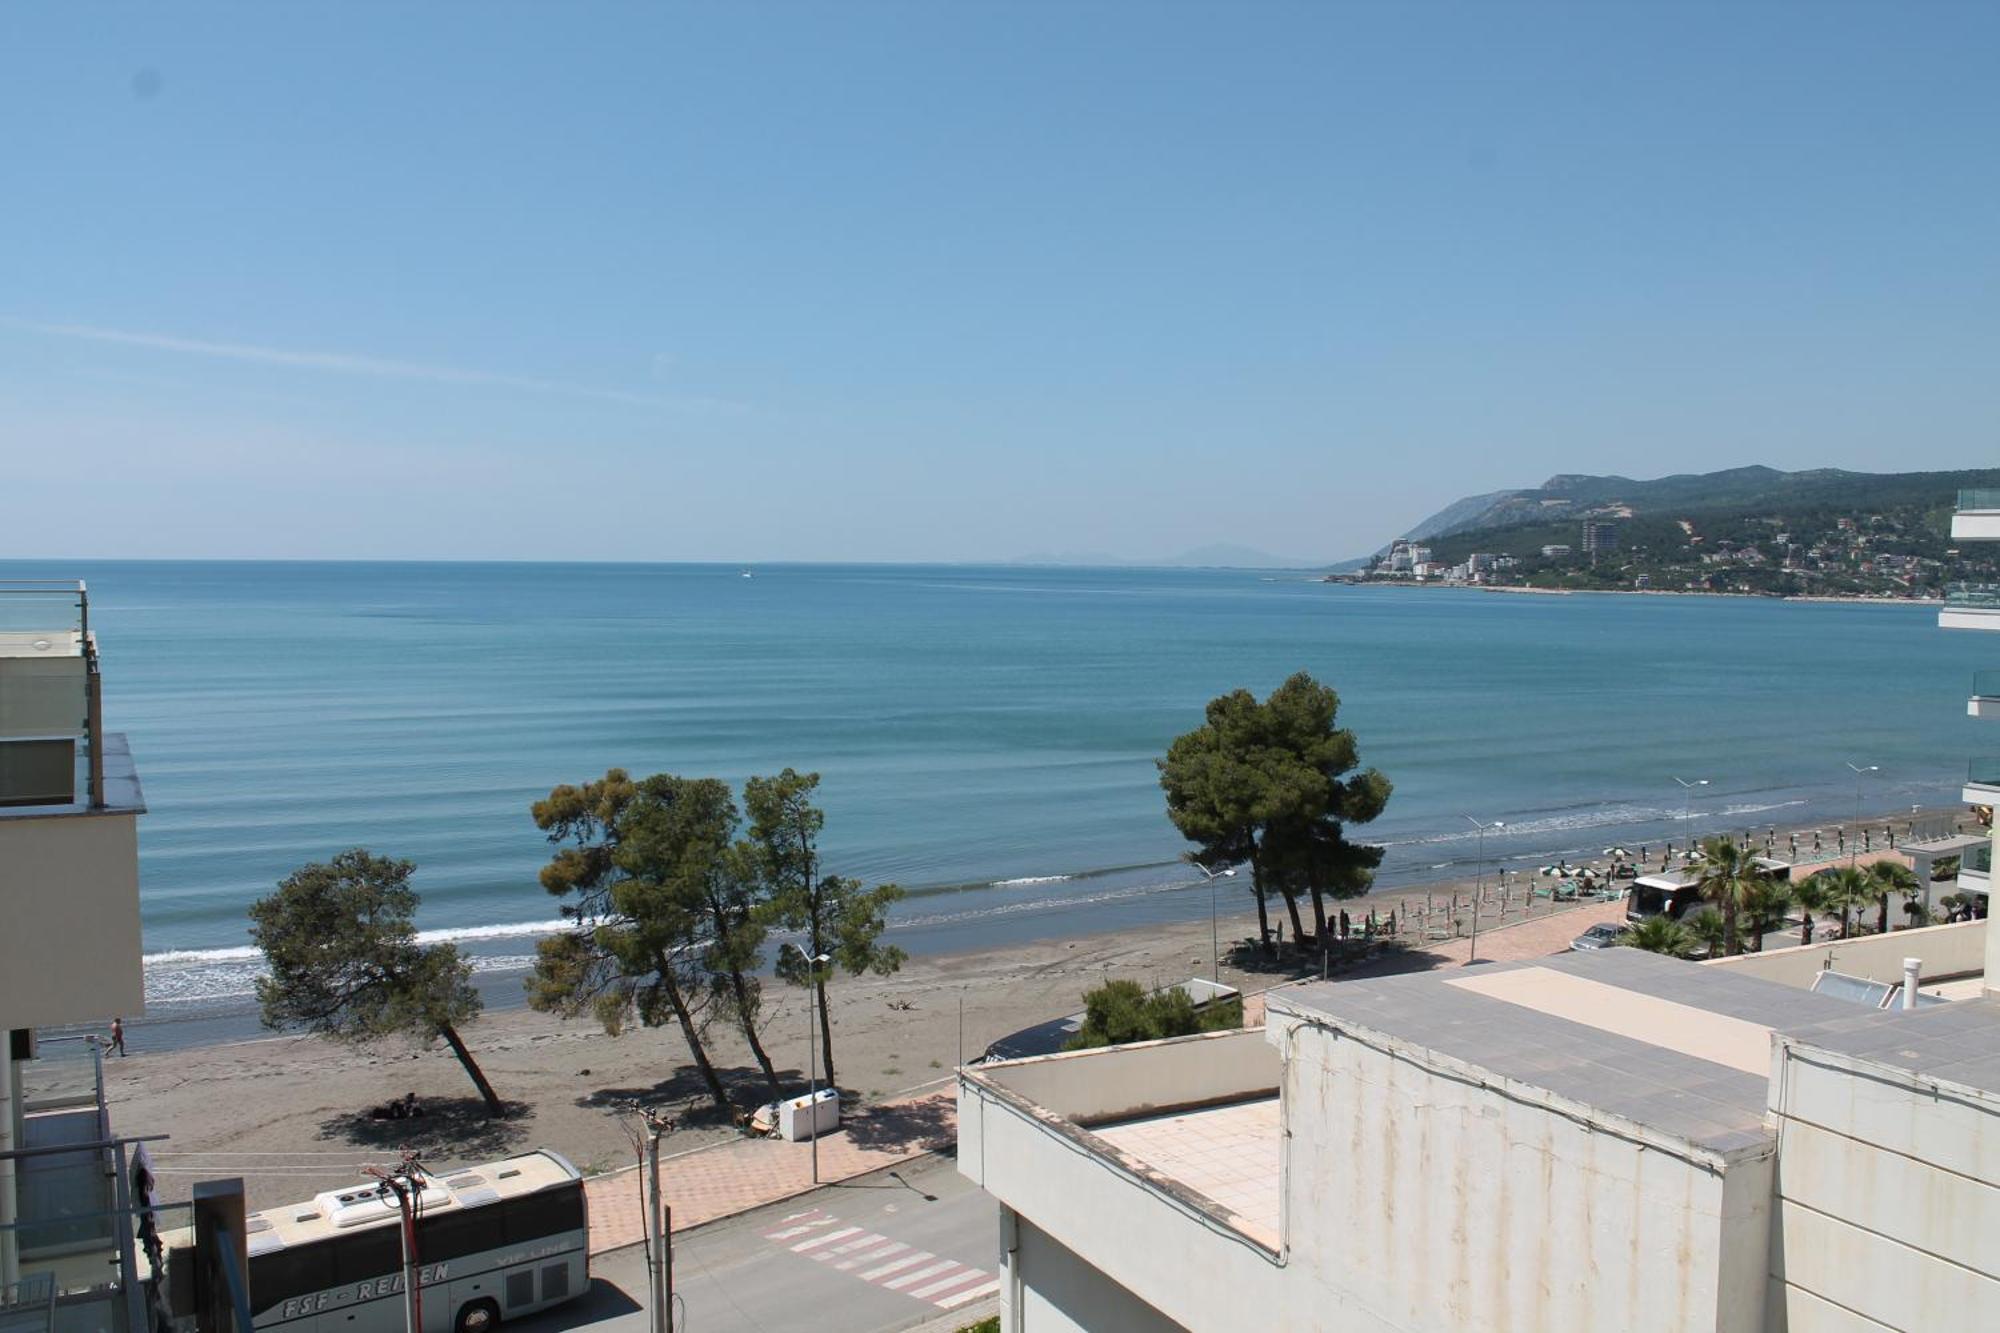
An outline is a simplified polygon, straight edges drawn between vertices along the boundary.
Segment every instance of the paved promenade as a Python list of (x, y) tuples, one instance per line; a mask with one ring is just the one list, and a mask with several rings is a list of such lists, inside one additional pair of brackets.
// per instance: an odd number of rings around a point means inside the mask
[[(811, 1145), (766, 1138), (744, 1138), (662, 1159), (661, 1176), (677, 1232), (814, 1189)], [(955, 1083), (948, 1079), (935, 1086), (849, 1112), (841, 1129), (819, 1138), (820, 1184), (845, 1180), (929, 1153), (951, 1148), (955, 1142)], [(590, 1178), (585, 1184), (589, 1206), (592, 1254), (637, 1244), (644, 1236), (644, 1209), (640, 1194), (642, 1172), (630, 1168)]]

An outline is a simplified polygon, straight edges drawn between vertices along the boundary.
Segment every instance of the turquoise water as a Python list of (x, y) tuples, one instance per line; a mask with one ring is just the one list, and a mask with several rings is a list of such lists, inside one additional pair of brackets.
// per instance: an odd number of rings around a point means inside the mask
[(1173, 863), (1183, 846), (1165, 818), (1152, 762), (1214, 694), (1242, 684), (1263, 693), (1301, 667), (1338, 687), (1365, 757), (1396, 781), (1396, 797), (1370, 834), (1389, 845), (1385, 883), (1432, 877), (1472, 857), (1470, 815), (1511, 825), (1487, 852), (1521, 862), (1679, 836), (1680, 777), (1712, 779), (1693, 808), (1697, 828), (1838, 821), (1855, 807), (1850, 763), (1881, 765), (1862, 793), (1871, 811), (1950, 801), (1980, 734), (1963, 713), (1969, 677), (2000, 645), (1936, 630), (1934, 609), (1701, 598), (1515, 595), (1342, 587), (1256, 573), (939, 567), (682, 566), (5, 562), (0, 577), (84, 576), (105, 659), (108, 725), (129, 733), (152, 811), (142, 824), (143, 913), (156, 999), (236, 994), (248, 986), (243, 906), (297, 864), (358, 843), (416, 860), (426, 930), (467, 940), (493, 967), (518, 961), (555, 910), (534, 879), (546, 850), (526, 811), (551, 785), (622, 767), (740, 778), (790, 765), (823, 772), (829, 863), (841, 872), (913, 887), (895, 928), (914, 953), (1205, 914), (1208, 900)]

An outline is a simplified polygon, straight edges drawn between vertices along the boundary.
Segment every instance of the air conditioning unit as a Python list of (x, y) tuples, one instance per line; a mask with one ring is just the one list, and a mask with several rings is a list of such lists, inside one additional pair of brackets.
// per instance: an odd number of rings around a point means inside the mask
[(64, 805), (76, 802), (77, 742), (75, 737), (0, 738), (0, 806), (45, 805)]

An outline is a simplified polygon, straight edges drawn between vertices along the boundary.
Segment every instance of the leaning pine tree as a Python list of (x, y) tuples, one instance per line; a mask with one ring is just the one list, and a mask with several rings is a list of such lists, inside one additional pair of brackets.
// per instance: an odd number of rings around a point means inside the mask
[(472, 964), (450, 944), (423, 945), (417, 941), (413, 918), (419, 896), (408, 885), (414, 864), (352, 848), (325, 862), (305, 865), (280, 882), (275, 892), (250, 906), (251, 936), (265, 956), (269, 974), (256, 982), (262, 1022), (272, 1029), (299, 1028), (347, 1042), (362, 1042), (399, 1033), (425, 1040), (441, 1036), (478, 1089), (488, 1115), (502, 1115), (504, 1107), (456, 1029), (480, 1013), (482, 1000), (471, 983)]

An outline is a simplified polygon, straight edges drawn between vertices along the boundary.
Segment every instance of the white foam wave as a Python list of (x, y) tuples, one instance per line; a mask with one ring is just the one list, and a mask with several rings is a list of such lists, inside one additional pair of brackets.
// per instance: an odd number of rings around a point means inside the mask
[[(494, 924), (419, 931), (417, 938), (420, 943), (452, 943), (515, 938), (533, 938), (555, 934), (570, 928), (573, 923), (561, 920)], [(144, 956), (146, 966), (180, 966), (253, 961), (261, 958), (261, 951), (253, 946), (233, 946), (205, 949), (164, 950)]]
[(1028, 886), (1041, 884), (1067, 882), (1074, 877), (1070, 875), (1059, 874), (1055, 875), (1031, 876), (993, 881), (989, 886), (998, 888)]

